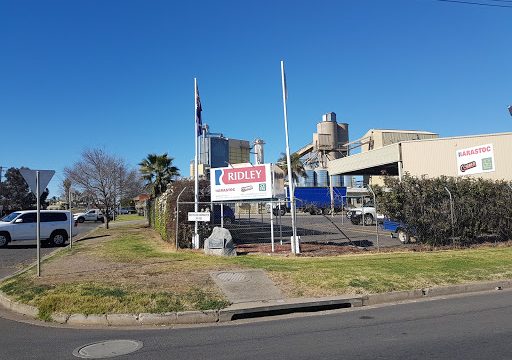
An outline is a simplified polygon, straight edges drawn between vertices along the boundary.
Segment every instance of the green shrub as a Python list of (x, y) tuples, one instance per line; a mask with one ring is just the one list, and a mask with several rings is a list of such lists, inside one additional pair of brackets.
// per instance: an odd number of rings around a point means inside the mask
[[(507, 182), (501, 181), (495, 181), (478, 178), (459, 178), (441, 177), (437, 178), (413, 177), (406, 174), (400, 182), (397, 178), (390, 177), (385, 179), (386, 192), (381, 188), (377, 189), (379, 211), (390, 218), (407, 224), (409, 228), (414, 230), (418, 241), (435, 246), (452, 244), (469, 245), (491, 236), (503, 240), (511, 239), (512, 233), (512, 190)], [(445, 188), (451, 192), (453, 200), (454, 218), (454, 226), (452, 227), (449, 195)]]

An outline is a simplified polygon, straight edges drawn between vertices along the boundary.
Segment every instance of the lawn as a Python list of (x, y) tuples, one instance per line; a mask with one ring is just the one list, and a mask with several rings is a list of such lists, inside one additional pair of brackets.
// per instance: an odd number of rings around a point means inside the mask
[(137, 214), (119, 214), (121, 215), (116, 215), (116, 222), (130, 221), (135, 220), (144, 220), (144, 217)]
[(126, 227), (112, 229), (99, 229), (91, 239), (78, 242), (74, 247), (43, 263), (41, 278), (36, 277), (33, 271), (29, 271), (0, 285), (0, 289), (10, 296), (40, 308), (40, 318), (46, 319), (53, 310), (68, 313), (126, 313), (178, 311), (198, 309), (213, 309), (225, 307), (228, 303), (209, 277), (210, 271), (256, 268), (264, 269), (276, 284), (288, 297), (376, 293), (485, 280), (492, 280), (512, 278), (512, 248), (508, 246), (484, 247), (462, 250), (355, 254), (325, 257), (250, 255), (227, 258), (207, 256), (197, 251), (187, 250), (173, 251), (170, 245), (162, 241), (153, 230), (142, 227)]

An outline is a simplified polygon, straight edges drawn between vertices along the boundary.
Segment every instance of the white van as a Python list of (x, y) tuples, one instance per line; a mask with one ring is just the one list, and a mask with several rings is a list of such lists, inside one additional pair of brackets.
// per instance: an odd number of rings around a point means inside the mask
[[(36, 232), (37, 222), (37, 210), (26, 210), (24, 211), (16, 211), (0, 219), (0, 247), (5, 247), (9, 242), (27, 240), (35, 240), (37, 236)], [(40, 236), (41, 242), (46, 242), (54, 246), (64, 246), (69, 237), (70, 220), (72, 221), (70, 211), (42, 210), (40, 213)]]

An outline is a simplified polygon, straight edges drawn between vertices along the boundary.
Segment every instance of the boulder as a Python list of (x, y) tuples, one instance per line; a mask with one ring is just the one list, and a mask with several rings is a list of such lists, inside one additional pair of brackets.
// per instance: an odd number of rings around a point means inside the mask
[(236, 252), (232, 237), (228, 229), (220, 227), (214, 227), (214, 228), (210, 236), (205, 240), (204, 245), (204, 250), (205, 254), (211, 255), (226, 256), (237, 256)]

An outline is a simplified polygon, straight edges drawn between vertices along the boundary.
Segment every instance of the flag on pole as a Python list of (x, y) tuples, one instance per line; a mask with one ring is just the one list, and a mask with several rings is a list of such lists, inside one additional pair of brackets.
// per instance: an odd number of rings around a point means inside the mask
[(201, 114), (202, 110), (197, 83), (196, 81), (195, 96), (196, 124), (197, 132), (197, 136), (200, 136), (202, 133), (202, 123)]

